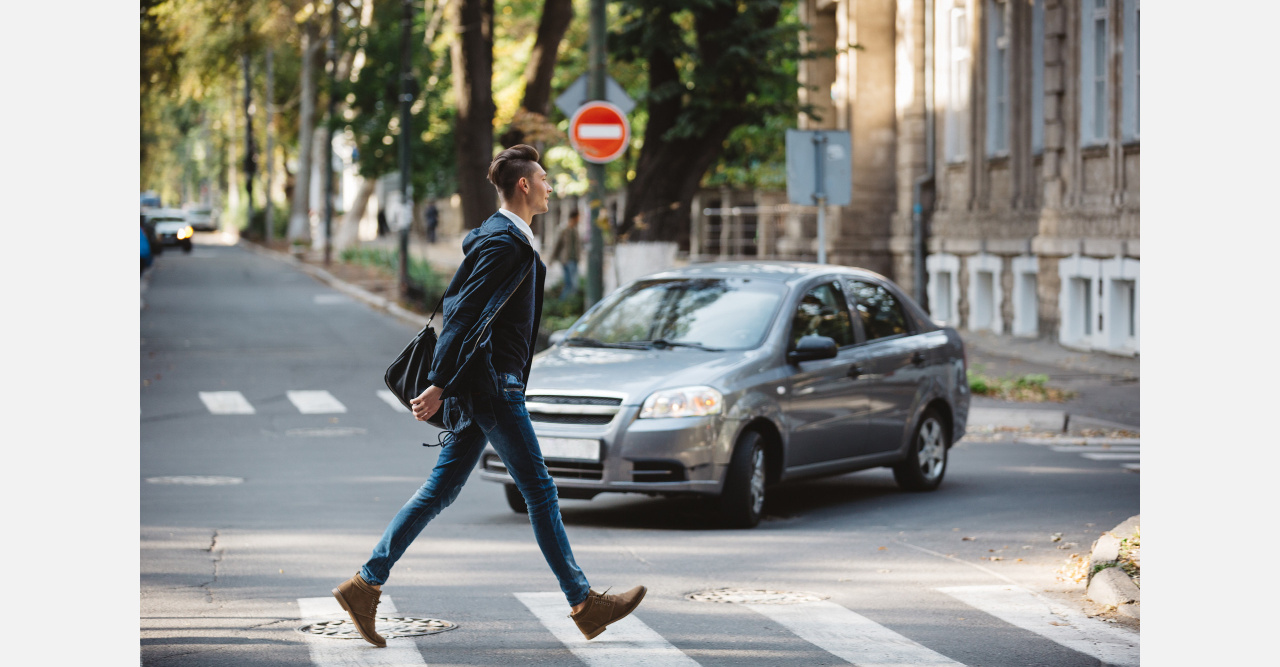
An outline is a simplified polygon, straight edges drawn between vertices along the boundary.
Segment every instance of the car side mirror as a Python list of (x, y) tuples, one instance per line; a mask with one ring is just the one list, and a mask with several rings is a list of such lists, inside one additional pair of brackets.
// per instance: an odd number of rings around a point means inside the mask
[(568, 329), (555, 331), (549, 335), (549, 345), (553, 346), (557, 345), (563, 341), (569, 332)]
[(796, 348), (788, 353), (787, 357), (789, 362), (793, 363), (834, 358), (838, 355), (838, 347), (833, 339), (825, 336), (809, 335), (801, 338), (797, 344)]

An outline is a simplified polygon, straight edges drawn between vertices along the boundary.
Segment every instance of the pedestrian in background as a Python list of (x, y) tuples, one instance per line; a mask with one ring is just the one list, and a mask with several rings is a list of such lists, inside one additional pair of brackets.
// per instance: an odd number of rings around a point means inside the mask
[(438, 224), (439, 212), (433, 199), (429, 204), (425, 213), (427, 237), (429, 242), (433, 244), (436, 242), (436, 232)]
[(563, 286), (560, 295), (561, 300), (568, 298), (576, 289), (576, 285), (578, 273), (578, 263), (581, 251), (581, 240), (578, 229), (578, 223), (580, 216), (580, 212), (576, 207), (570, 211), (566, 226), (562, 229), (557, 237), (552, 255), (552, 259), (561, 263), (563, 270)]
[(494, 447), (525, 500), (537, 544), (560, 585), (570, 608), (570, 617), (589, 640), (636, 609), (647, 591), (643, 585), (614, 596), (593, 591), (573, 556), (560, 514), (557, 488), (546, 467), (525, 406), (525, 392), (541, 310), (546, 268), (533, 246), (532, 217), (547, 211), (551, 189), (535, 148), (520, 144), (500, 152), (491, 164), (487, 178), (497, 188), (502, 208), (463, 239), (464, 259), (443, 296), (443, 325), (428, 378), (433, 384), (411, 402), (414, 417), (423, 422), (441, 410), (446, 430), (439, 457), (430, 477), (394, 517), (368, 559), (357, 574), (331, 591), (350, 615), (362, 637), (377, 646), (385, 646), (385, 639), (375, 631), (376, 608), (391, 568), (426, 525), (456, 499), (483, 452), (486, 440)]

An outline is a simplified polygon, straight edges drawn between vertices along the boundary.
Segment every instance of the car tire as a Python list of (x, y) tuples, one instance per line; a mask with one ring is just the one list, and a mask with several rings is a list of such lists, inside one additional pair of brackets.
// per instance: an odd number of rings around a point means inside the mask
[(193, 245), (189, 240), (183, 244), (182, 249), (184, 253), (189, 253), (192, 251)]
[(950, 434), (945, 420), (937, 409), (931, 408), (923, 414), (913, 433), (906, 460), (893, 467), (894, 477), (900, 487), (910, 491), (933, 491), (940, 485), (945, 474), (950, 443)]
[(723, 523), (729, 528), (753, 528), (758, 524), (763, 513), (767, 476), (767, 466), (763, 440), (759, 434), (753, 431), (745, 431), (738, 440), (728, 469), (724, 488), (719, 499), (719, 513)]
[(523, 497), (517, 486), (513, 484), (503, 484), (507, 502), (512, 511), (518, 514), (528, 514), (527, 506)]

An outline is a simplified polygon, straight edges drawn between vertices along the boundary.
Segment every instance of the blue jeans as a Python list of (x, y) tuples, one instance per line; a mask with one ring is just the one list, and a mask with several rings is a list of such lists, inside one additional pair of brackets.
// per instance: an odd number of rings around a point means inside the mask
[(561, 300), (565, 299), (575, 291), (578, 272), (578, 264), (577, 260), (569, 260), (562, 263), (563, 273), (563, 288), (560, 297)]
[(570, 605), (577, 605), (587, 598), (589, 591), (588, 581), (574, 559), (564, 528), (558, 504), (558, 492), (545, 464), (525, 406), (523, 386), (513, 374), (502, 374), (502, 396), (479, 393), (471, 395), (474, 411), (471, 424), (456, 434), (448, 436), (430, 477), (391, 521), (360, 573), (369, 584), (384, 584), (391, 568), (426, 525), (445, 507), (454, 501), (478, 462), (487, 439), (500, 456), (525, 500), (536, 540)]

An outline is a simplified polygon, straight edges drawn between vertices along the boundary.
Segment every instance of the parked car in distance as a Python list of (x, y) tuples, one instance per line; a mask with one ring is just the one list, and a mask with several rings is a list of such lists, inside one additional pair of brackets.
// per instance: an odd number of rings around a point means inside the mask
[(177, 209), (156, 209), (145, 213), (154, 230), (154, 233), (160, 247), (169, 246), (180, 246), (184, 252), (190, 252), (192, 248), (192, 238), (194, 231), (188, 223), (184, 212)]
[(217, 221), (213, 210), (208, 207), (192, 206), (183, 208), (187, 221), (195, 231), (217, 231)]
[[(895, 284), (877, 273), (841, 266), (785, 262), (731, 262), (697, 265), (647, 276), (618, 289), (584, 314), (555, 345), (534, 357), (525, 402), (550, 472), (564, 498), (590, 498), (602, 492), (636, 492), (654, 495), (710, 497), (729, 526), (752, 527), (759, 522), (768, 490), (777, 484), (877, 467), (890, 467), (901, 488), (922, 491), (936, 490), (945, 474), (950, 446), (964, 435), (970, 401), (963, 344), (955, 329), (939, 326)], [(495, 450), (487, 446), (480, 463), (481, 478), (504, 484), (509, 505), (521, 513), (525, 505)]]

